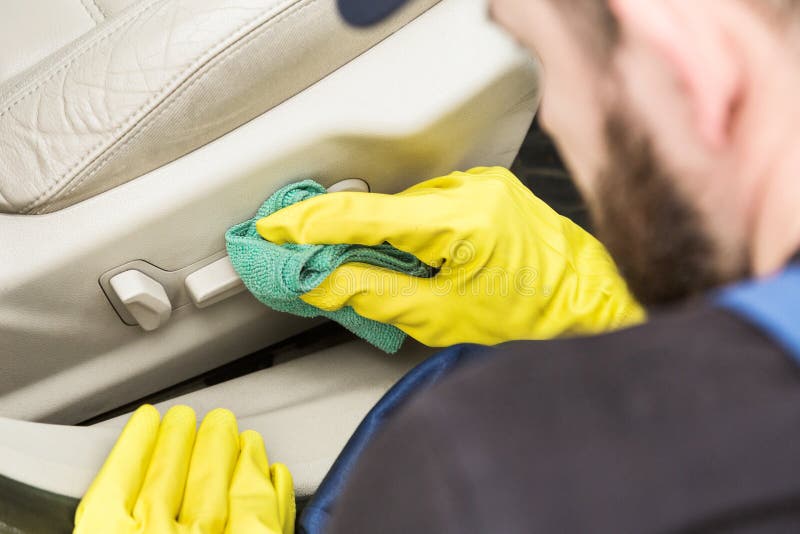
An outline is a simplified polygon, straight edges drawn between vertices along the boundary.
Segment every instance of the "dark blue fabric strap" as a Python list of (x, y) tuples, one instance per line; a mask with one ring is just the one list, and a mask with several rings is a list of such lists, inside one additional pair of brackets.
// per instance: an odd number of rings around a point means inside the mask
[(411, 397), (439, 381), (465, 362), (479, 358), (487, 353), (486, 347), (470, 345), (459, 345), (440, 352), (414, 368), (386, 393), (360, 424), (334, 463), (331, 469), (323, 480), (314, 497), (305, 508), (298, 522), (298, 534), (322, 534), (329, 519), (337, 499), (358, 459), (375, 434), (385, 423), (388, 418)]
[(765, 332), (788, 352), (800, 365), (800, 265), (793, 265), (779, 275), (766, 280), (749, 282), (726, 289), (717, 297), (717, 304), (743, 317)]
[(342, 17), (349, 23), (355, 26), (363, 27), (375, 24), (387, 17), (404, 4), (408, 0), (338, 0), (337, 4)]

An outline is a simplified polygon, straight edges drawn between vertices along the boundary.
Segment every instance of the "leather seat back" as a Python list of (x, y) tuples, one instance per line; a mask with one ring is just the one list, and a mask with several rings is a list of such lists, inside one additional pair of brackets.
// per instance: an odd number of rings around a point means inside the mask
[(142, 175), (196, 149), (270, 109), (328, 75), (404, 25), (439, 0), (415, 0), (384, 23), (366, 31), (350, 28), (340, 19), (334, 0), (139, 0), (117, 15), (110, 17), (61, 50), (0, 87), (0, 212), (31, 214), (51, 212), (97, 194)]

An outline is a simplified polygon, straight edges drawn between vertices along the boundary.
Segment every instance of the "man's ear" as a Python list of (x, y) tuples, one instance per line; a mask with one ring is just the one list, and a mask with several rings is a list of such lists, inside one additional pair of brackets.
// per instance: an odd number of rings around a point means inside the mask
[(690, 101), (698, 134), (711, 149), (719, 149), (728, 141), (736, 106), (741, 95), (743, 78), (740, 66), (725, 34), (724, 27), (710, 16), (707, 5), (716, 2), (699, 2), (695, 0), (609, 0), (610, 5), (621, 26), (623, 38), (631, 43), (639, 41), (652, 48), (673, 72), (685, 91)]

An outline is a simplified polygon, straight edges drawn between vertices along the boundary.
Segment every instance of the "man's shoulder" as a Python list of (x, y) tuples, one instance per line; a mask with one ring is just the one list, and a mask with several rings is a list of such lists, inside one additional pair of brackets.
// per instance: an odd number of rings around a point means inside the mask
[[(438, 491), (451, 492), (450, 503), (474, 503), (460, 511), (478, 523), (491, 516), (504, 518), (503, 532), (560, 531), (628, 532), (656, 531), (707, 519), (709, 515), (738, 503), (757, 502), (800, 489), (800, 480), (786, 468), (800, 460), (795, 444), (800, 440), (800, 376), (789, 358), (759, 331), (727, 312), (701, 306), (657, 315), (646, 325), (598, 337), (544, 342), (517, 342), (490, 349), (479, 363), (470, 364), (410, 402), (379, 439), (379, 456), (410, 456), (435, 466)], [(658, 500), (647, 493), (658, 490)]]
[[(656, 314), (645, 324), (624, 330), (596, 336), (546, 341), (526, 341), (512, 342), (490, 349), (479, 362), (461, 369), (427, 394), (436, 397), (436, 404), (452, 402), (461, 407), (464, 398), (486, 395), (521, 399), (534, 393), (562, 396), (567, 389), (572, 394), (590, 395), (592, 391), (608, 389), (620, 397), (639, 397), (639, 392), (679, 394), (688, 402), (699, 392), (696, 386), (701, 383), (705, 391), (734, 388), (740, 391), (764, 387), (779, 377), (798, 376), (795, 364), (782, 349), (758, 329), (732, 313), (702, 303), (684, 308), (667, 310)], [(427, 403), (424, 395), (415, 402)]]

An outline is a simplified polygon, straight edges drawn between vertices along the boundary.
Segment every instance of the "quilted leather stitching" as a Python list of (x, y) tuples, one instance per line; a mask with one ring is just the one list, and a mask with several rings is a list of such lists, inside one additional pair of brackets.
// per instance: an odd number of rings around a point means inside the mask
[(67, 70), (79, 59), (96, 48), (102, 43), (110, 38), (131, 23), (134, 22), (152, 8), (155, 4), (164, 2), (166, 0), (151, 0), (150, 2), (142, 4), (139, 9), (135, 10), (128, 18), (123, 20), (118, 26), (113, 28), (110, 32), (101, 35), (95, 40), (87, 43), (86, 48), (79, 50), (65, 63), (54, 70), (45, 78), (36, 83), (26, 92), (8, 105), (7, 107), (0, 111), (0, 118), (17, 106), (63, 71)]
[(170, 91), (167, 89), (178, 80), (185, 77), (221, 51), (216, 50), (220, 45), (232, 39), (234, 42), (254, 28), (269, 21), (279, 12), (292, 5), (298, 0), (286, 0), (260, 16), (255, 21), (251, 21), (241, 26), (208, 48), (200, 55), (191, 60), (189, 66), (162, 84), (162, 90), (156, 93), (142, 105), (138, 108), (121, 124), (114, 126), (111, 135), (111, 139), (105, 138), (83, 153), (76, 162), (60, 175), (54, 183), (21, 209), (22, 213), (30, 212), (42, 203), (47, 201), (52, 195), (70, 181), (69, 175), (77, 168), (85, 165), (93, 153), (105, 144), (113, 143), (120, 132), (131, 127), (140, 119), (139, 114), (160, 99), (167, 97)]
[(102, 15), (104, 19), (108, 18), (107, 15), (97, 1), (98, 0), (91, 0), (92, 4), (96, 7), (97, 11)]
[[(95, 24), (102, 22), (102, 19), (98, 17), (98, 13), (92, 10), (92, 9), (88, 4), (88, 2), (93, 2), (93, 0), (79, 0), (83, 8)], [(96, 3), (95, 6), (96, 8)]]
[[(169, 103), (160, 109), (147, 121), (142, 123), (135, 133), (103, 157), (98, 166), (86, 175), (75, 181), (63, 194), (67, 195), (73, 191), (89, 178), (104, 168), (111, 160), (115, 154), (133, 141), (141, 134), (146, 131), (148, 126), (177, 103), (182, 95), (213, 72), (227, 61), (235, 58), (252, 42), (266, 35), (280, 23), (287, 21), (301, 13), (305, 9), (313, 5), (318, 0), (305, 0), (309, 2), (296, 9), (270, 21), (271, 24), (260, 29), (252, 35), (243, 40), (236, 43), (237, 49), (224, 57), (217, 63), (175, 93)], [(43, 213), (45, 208), (41, 208), (37, 213)]]
[[(243, 52), (248, 44), (267, 35), (281, 22), (285, 22), (298, 15), (307, 8), (315, 4), (319, 0), (305, 0), (307, 3), (292, 11), (288, 11), (276, 18), (270, 20), (270, 25), (260, 28), (251, 35), (235, 44), (237, 49), (226, 55), (217, 63), (173, 94), (169, 103), (160, 109), (137, 129), (137, 131), (103, 157), (96, 168), (86, 175), (81, 177), (72, 184), (62, 194), (67, 195), (73, 191), (89, 178), (100, 171), (110, 162), (114, 155), (136, 139), (159, 117), (173, 107), (179, 100), (182, 95), (228, 61), (233, 59)], [(32, 213), (43, 214), (47, 208), (42, 208)], [(294, 5), (299, 6), (300, 2)]]

